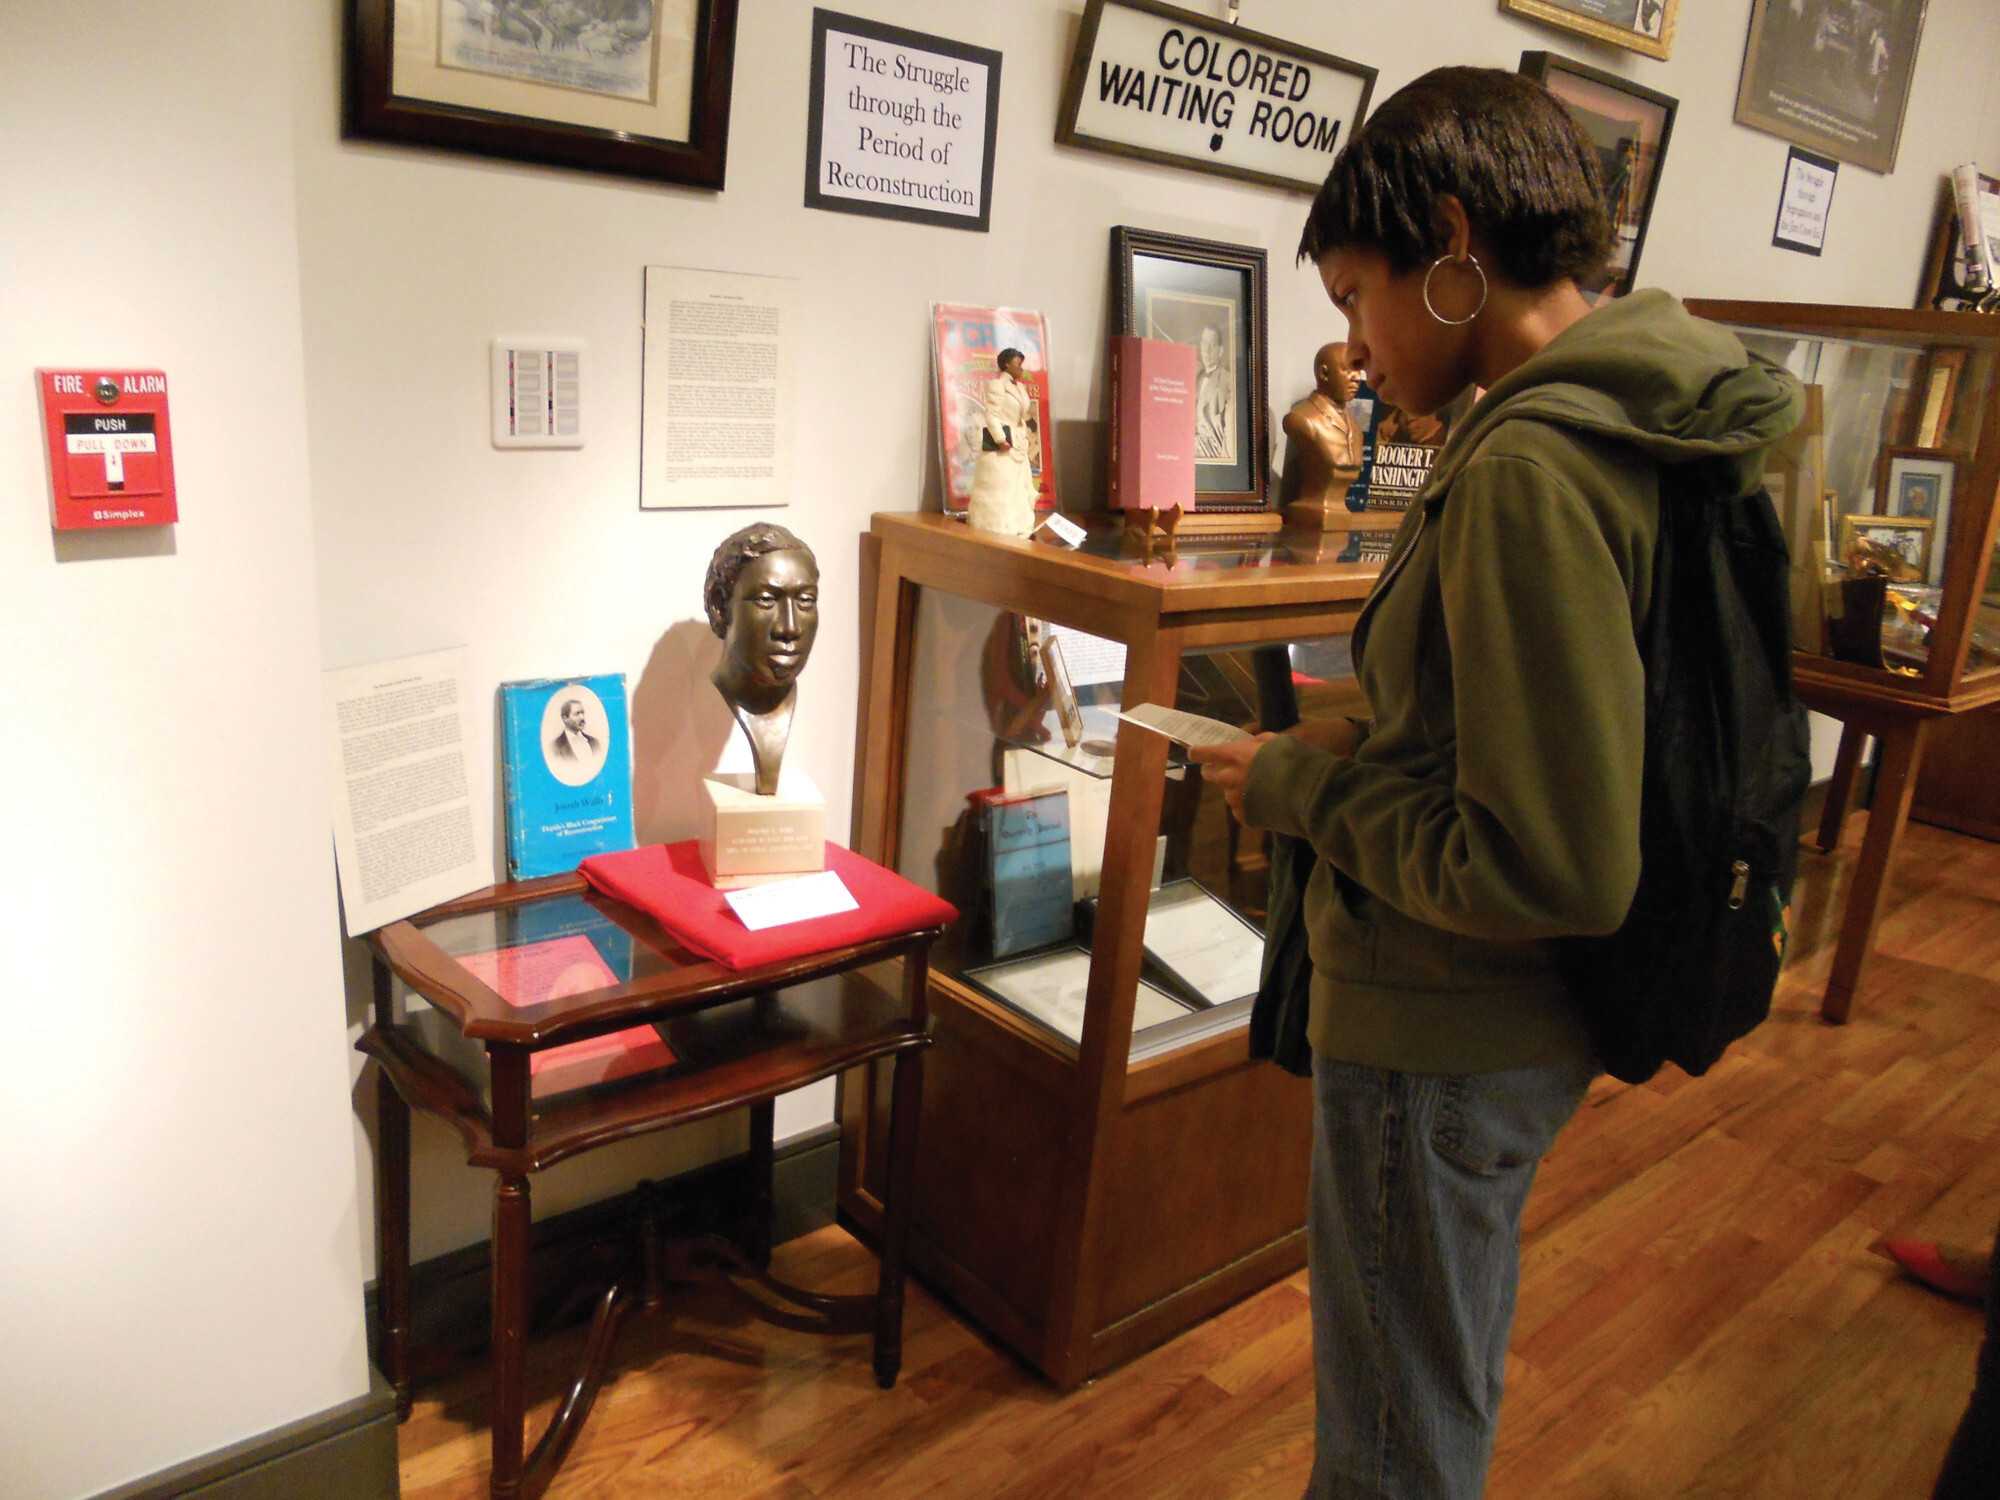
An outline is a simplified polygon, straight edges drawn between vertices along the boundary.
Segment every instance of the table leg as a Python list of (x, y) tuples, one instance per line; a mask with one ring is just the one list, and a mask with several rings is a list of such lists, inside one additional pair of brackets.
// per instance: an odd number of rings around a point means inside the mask
[(410, 1364), (410, 1110), (384, 1070), (377, 1068), (376, 1196), (379, 1353), (384, 1376), (395, 1390), (398, 1422), (408, 1418), (412, 1404)]
[(751, 1216), (745, 1248), (746, 1257), (761, 1270), (769, 1270), (774, 1232), (774, 1160), (775, 1100), (765, 1099), (749, 1106), (751, 1193)]
[(1855, 724), (1843, 723), (1833, 768), (1825, 796), (1816, 843), (1821, 852), (1830, 852), (1838, 846), (1844, 821), (1852, 803), (1866, 732)]
[(1843, 916), (1833, 966), (1822, 1004), (1821, 1017), (1831, 1024), (1845, 1024), (1874, 940), (1888, 868), (1907, 820), (1915, 787), (1927, 721), (1921, 720), (1880, 730), (1880, 766), (1860, 857)]
[(892, 1088), (887, 1191), (882, 1221), (873, 1367), (879, 1385), (885, 1389), (893, 1388), (901, 1366), (906, 1250), (910, 1226), (914, 1217), (916, 1140), (921, 1109), (923, 1049), (915, 1048), (896, 1055)]
[(495, 1500), (516, 1500), (522, 1493), (525, 1405), (525, 1361), (529, 1307), (528, 1249), (531, 1220), (530, 1188), (527, 1176), (501, 1173), (496, 1180), (491, 1275), (491, 1425), (492, 1459), (491, 1494)]

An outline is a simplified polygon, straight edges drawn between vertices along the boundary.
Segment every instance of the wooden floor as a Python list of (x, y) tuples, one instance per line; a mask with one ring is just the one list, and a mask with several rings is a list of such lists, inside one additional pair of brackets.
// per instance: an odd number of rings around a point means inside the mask
[[(1822, 1026), (1815, 1007), (1861, 819), (1838, 857), (1807, 855), (1793, 962), (1772, 1020), (1701, 1081), (1668, 1075), (1640, 1088), (1601, 1082), (1542, 1170), (1528, 1207), (1521, 1297), (1489, 1496), (1610, 1500), (1674, 1497), (1919, 1497), (1925, 1495), (1970, 1387), (1980, 1314), (1906, 1282), (1867, 1248), (1885, 1232), (1990, 1244), (2000, 1202), (2000, 846), (1912, 824), (1893, 878), (1873, 969), (1845, 1029)], [(627, 1326), (618, 1367), (551, 1496), (992, 1497), (1295, 1497), (1310, 1463), (1308, 1305), (1301, 1273), (1066, 1398), (1060, 1397), (921, 1289), (912, 1289), (903, 1381), (887, 1394), (872, 1385), (865, 1338), (813, 1339), (744, 1319), (719, 1292), (696, 1293), (675, 1318)], [(403, 1493), (418, 1500), (485, 1494), (484, 1379), (476, 1373), (423, 1392), (401, 1438)], [(781, 1246), (775, 1270), (798, 1284), (862, 1291), (872, 1284), (873, 1259), (838, 1228)], [(577, 1350), (576, 1334), (540, 1341), (533, 1367), (537, 1428)]]

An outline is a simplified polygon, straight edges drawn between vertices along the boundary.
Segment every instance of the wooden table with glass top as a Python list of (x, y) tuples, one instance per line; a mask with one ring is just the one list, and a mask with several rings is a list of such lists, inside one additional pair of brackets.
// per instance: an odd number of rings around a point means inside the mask
[[(410, 1400), (410, 1109), (436, 1115), (464, 1138), (468, 1162), (496, 1173), (492, 1268), (492, 1495), (524, 1498), (542, 1494), (588, 1415), (621, 1319), (633, 1301), (659, 1303), (658, 1245), (647, 1244), (642, 1276), (617, 1281), (598, 1297), (581, 1367), (544, 1433), (525, 1457), (525, 1356), (529, 1317), (530, 1174), (602, 1145), (747, 1107), (755, 1201), (741, 1246), (712, 1234), (681, 1248), (680, 1261), (749, 1278), (806, 1312), (769, 1312), (787, 1326), (836, 1333), (873, 1329), (876, 1380), (889, 1388), (900, 1370), (903, 1288), (924, 1050), (929, 1046), (926, 977), (934, 927), (735, 972), (682, 948), (647, 915), (589, 890), (579, 875), (494, 886), (372, 933), (374, 1020), (357, 1047), (379, 1064), (377, 1182), (381, 1364), (407, 1416)], [(879, 1232), (880, 1276), (874, 1296), (820, 1296), (768, 1277), (774, 1100), (777, 1095), (881, 1060), (894, 1064), (885, 1168), (891, 1208)], [(603, 1083), (555, 1088), (607, 1070), (601, 1056), (580, 1075), (540, 1066), (558, 1049), (629, 1051), (639, 1070)]]

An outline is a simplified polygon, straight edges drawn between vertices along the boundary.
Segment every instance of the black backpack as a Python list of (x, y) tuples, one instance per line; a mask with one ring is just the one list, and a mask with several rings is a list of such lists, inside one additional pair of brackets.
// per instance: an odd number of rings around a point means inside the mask
[(1642, 1083), (1669, 1061), (1697, 1077), (1767, 1016), (1785, 952), (1801, 805), (1811, 777), (1806, 716), (1792, 692), (1788, 555), (1774, 507), (1763, 489), (1739, 497), (1725, 467), (1697, 464), (1663, 467), (1661, 524), (1649, 618), (1639, 642), (1646, 678), (1640, 881), (1625, 923), (1612, 935), (1557, 940), (1565, 976), (1586, 1017), (1599, 1060), (1619, 1080)]

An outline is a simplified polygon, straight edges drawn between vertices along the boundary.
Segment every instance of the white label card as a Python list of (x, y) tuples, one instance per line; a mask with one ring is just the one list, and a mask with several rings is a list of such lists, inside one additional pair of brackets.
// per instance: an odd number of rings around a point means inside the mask
[(1073, 548), (1080, 547), (1087, 538), (1087, 531), (1062, 515), (1051, 513), (1041, 524), (1045, 527), (1067, 546)]
[(858, 909), (858, 904), (835, 871), (824, 871), (806, 876), (725, 893), (725, 899), (748, 930), (755, 931)]

